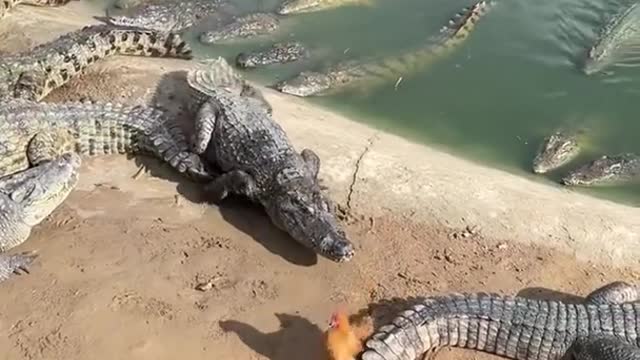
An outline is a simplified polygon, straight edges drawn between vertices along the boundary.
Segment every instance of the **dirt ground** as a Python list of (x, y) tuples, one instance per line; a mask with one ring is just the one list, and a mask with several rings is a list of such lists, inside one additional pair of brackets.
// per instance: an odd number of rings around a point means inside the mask
[[(275, 229), (260, 208), (236, 199), (218, 207), (205, 203), (198, 186), (178, 177), (157, 161), (141, 157), (130, 159), (118, 156), (85, 159), (80, 184), (67, 201), (34, 231), (30, 239), (15, 251), (36, 250), (40, 255), (30, 273), (3, 283), (0, 303), (0, 346), (2, 359), (265, 359), (278, 360), (326, 358), (320, 341), (331, 311), (341, 304), (380, 323), (392, 316), (410, 297), (449, 292), (487, 291), (547, 298), (574, 298), (612, 280), (638, 280), (638, 210), (586, 197), (473, 164), (373, 130), (298, 100), (266, 91), (275, 113), (297, 146), (316, 148), (323, 162), (321, 174), (333, 197), (353, 214), (343, 223), (358, 252), (352, 262), (339, 265), (318, 257)], [(168, 104), (180, 96), (178, 82), (161, 82), (160, 75), (189, 66), (187, 61), (115, 57), (96, 66), (51, 95), (46, 102), (84, 99), (137, 103), (160, 99)], [(3, 39), (1, 51), (14, 52), (50, 38), (62, 31), (81, 26), (82, 3), (59, 9), (19, 8), (0, 23), (0, 30), (11, 29), (11, 35)], [(469, 351), (446, 350), (439, 359), (490, 357)], [(28, 23), (20, 15), (35, 15)], [(139, 173), (140, 162), (150, 171)]]

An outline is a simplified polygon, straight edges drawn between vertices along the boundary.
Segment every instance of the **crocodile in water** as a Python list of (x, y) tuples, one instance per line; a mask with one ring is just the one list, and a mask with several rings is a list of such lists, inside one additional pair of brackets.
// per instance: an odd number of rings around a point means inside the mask
[(302, 97), (316, 95), (325, 95), (365, 81), (370, 88), (374, 85), (386, 83), (392, 81), (400, 81), (404, 77), (422, 70), (426, 66), (445, 54), (456, 48), (462, 42), (467, 39), (479, 19), (488, 12), (492, 6), (493, 2), (483, 0), (464, 10), (450, 21), (449, 25), (441, 29), (434, 44), (396, 56), (388, 57), (372, 61), (361, 61), (351, 60), (339, 63), (323, 71), (304, 71), (291, 79), (279, 82), (271, 86), (281, 92)]
[(19, 4), (23, 4), (28, 5), (46, 7), (44, 6), (52, 7), (61, 6), (67, 4), (72, 0), (4, 0), (0, 2), (0, 19), (6, 16), (9, 11), (13, 8)]
[(616, 185), (640, 180), (640, 157), (631, 153), (627, 153), (611, 156), (603, 156), (571, 171), (562, 179), (562, 184), (570, 186)]
[(577, 133), (565, 131), (557, 131), (544, 139), (533, 161), (533, 172), (539, 174), (546, 173), (561, 167), (573, 160), (580, 152)]
[[(37, 165), (24, 171), (0, 178), (0, 207), (3, 211), (0, 215), (0, 230), (1, 234), (0, 253), (4, 252), (10, 248), (24, 242), (29, 236), (33, 227), (41, 222), (57, 208), (67, 197), (78, 182), (78, 173), (81, 162), (79, 155), (72, 153), (65, 153), (50, 159), (39, 157)], [(22, 271), (28, 272), (27, 267), (36, 256), (32, 253), (22, 253), (20, 254), (0, 254), (0, 282), (7, 280), (13, 273), (18, 274)]]
[(275, 12), (282, 15), (300, 13), (313, 12), (322, 10), (333, 9), (341, 6), (354, 5), (362, 5), (369, 6), (372, 4), (372, 0), (283, 0)]
[(354, 256), (354, 249), (336, 219), (330, 201), (322, 192), (318, 182), (320, 159), (312, 150), (306, 149), (299, 153), (293, 147), (286, 133), (272, 117), (263, 104), (264, 100), (257, 89), (253, 96), (239, 95), (236, 90), (240, 77), (224, 59), (220, 58), (208, 63), (208, 68), (190, 70), (186, 77), (193, 93), (191, 109), (196, 111), (195, 135), (193, 141), (194, 152), (201, 154), (221, 171), (221, 175), (206, 187), (216, 202), (231, 194), (242, 195), (263, 206), (274, 224), (285, 231), (301, 244), (336, 262), (348, 261)]
[(308, 58), (309, 52), (301, 43), (293, 41), (292, 42), (276, 43), (266, 48), (254, 50), (254, 51), (239, 54), (236, 58), (236, 65), (241, 68), (254, 68), (274, 64), (283, 64), (297, 61), (303, 59)]
[(518, 297), (479, 293), (429, 297), (398, 315), (390, 324), (381, 326), (366, 342), (364, 351), (358, 358), (364, 360), (414, 360), (425, 354), (431, 354), (446, 346), (458, 347), (477, 350), (516, 360), (558, 360), (567, 353), (577, 356), (577, 360), (628, 360), (640, 358), (640, 305), (637, 287), (623, 282), (615, 282), (604, 286), (588, 295), (583, 303), (574, 304), (545, 300), (534, 300)]
[(230, 22), (222, 26), (218, 29), (203, 32), (199, 37), (200, 42), (207, 44), (216, 44), (228, 41), (240, 39), (244, 39), (272, 33), (278, 30), (280, 23), (278, 18), (274, 14), (266, 13), (252, 13), (235, 18)]
[(185, 1), (171, 0), (156, 0), (154, 1), (144, 2), (138, 5), (130, 7), (121, 13), (117, 14), (112, 14), (109, 10), (105, 17), (95, 17), (99, 20), (115, 25), (128, 26), (132, 26), (160, 31), (172, 31), (177, 32), (185, 30), (210, 18), (232, 14), (236, 11), (234, 6), (225, 0), (189, 0)]
[(42, 99), (54, 89), (60, 87), (93, 63), (108, 56), (117, 54), (192, 59), (191, 49), (178, 34), (144, 29), (106, 25), (91, 25), (77, 31), (65, 34), (51, 42), (40, 45), (30, 50), (13, 55), (6, 55), (0, 58), (0, 98), (18, 97), (38, 101)]

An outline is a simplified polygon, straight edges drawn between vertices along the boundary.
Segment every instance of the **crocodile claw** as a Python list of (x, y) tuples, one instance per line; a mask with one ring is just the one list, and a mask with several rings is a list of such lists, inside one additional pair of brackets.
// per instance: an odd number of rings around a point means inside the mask
[(33, 261), (37, 256), (37, 254), (28, 252), (18, 254), (10, 255), (0, 255), (0, 282), (6, 280), (13, 275), (19, 275), (23, 273), (29, 273), (28, 267)]

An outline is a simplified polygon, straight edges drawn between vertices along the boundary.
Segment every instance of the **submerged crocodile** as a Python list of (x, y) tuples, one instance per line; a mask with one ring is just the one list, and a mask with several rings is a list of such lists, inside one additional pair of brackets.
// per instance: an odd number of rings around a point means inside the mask
[(458, 347), (477, 350), (516, 360), (558, 360), (568, 353), (578, 360), (628, 360), (640, 358), (640, 298), (636, 287), (623, 282), (614, 282), (597, 289), (588, 296), (583, 303), (571, 304), (562, 302), (482, 293), (427, 297), (399, 315), (390, 323), (381, 327), (366, 341), (365, 349), (358, 359), (365, 360), (414, 360), (425, 354), (431, 354), (446, 346)]
[(13, 8), (19, 4), (23, 4), (27, 5), (45, 7), (55, 7), (65, 5), (72, 0), (4, 0), (0, 2), (0, 19), (6, 16), (7, 13)]
[(266, 13), (252, 13), (235, 18), (231, 21), (218, 29), (203, 32), (199, 37), (200, 42), (207, 44), (216, 44), (222, 42), (239, 39), (252, 37), (272, 33), (278, 30), (280, 24), (279, 20), (274, 14)]
[(130, 7), (120, 14), (112, 14), (108, 11), (105, 17), (97, 17), (97, 19), (113, 25), (127, 26), (131, 26), (160, 31), (171, 31), (178, 32), (186, 30), (202, 21), (215, 16), (226, 15), (231, 14), (235, 12), (235, 7), (225, 0), (190, 0), (186, 1), (170, 0), (157, 0), (146, 2)]
[[(590, 50), (584, 64), (583, 70), (586, 75), (590, 75), (602, 71), (608, 66), (616, 63), (623, 58), (626, 50), (637, 58), (637, 40), (640, 35), (640, 29), (637, 24), (640, 19), (640, 3), (635, 2), (621, 14), (613, 18), (605, 27), (603, 32), (595, 45)], [(617, 64), (621, 66), (624, 64)]]
[[(26, 241), (35, 225), (39, 224), (63, 202), (78, 182), (81, 161), (79, 155), (72, 153), (65, 153), (59, 156), (51, 158), (43, 157), (36, 159), (37, 165), (24, 171), (0, 178), (0, 207), (2, 211), (0, 218), (1, 239), (0, 244), (0, 253)], [(22, 272), (28, 272), (28, 265), (37, 257), (32, 253), (9, 254), (0, 254), (0, 282), (7, 280), (13, 274), (18, 274)]]
[(363, 5), (370, 6), (374, 0), (283, 0), (275, 12), (282, 15), (300, 13), (313, 12), (322, 10), (331, 9), (342, 6), (351, 5)]
[(237, 55), (236, 60), (236, 65), (241, 68), (252, 68), (274, 64), (278, 63), (281, 64), (292, 62), (307, 58), (309, 55), (309, 51), (299, 42), (291, 41), (293, 42), (276, 43), (266, 48), (259, 49), (249, 52), (244, 52)]
[(539, 174), (545, 173), (561, 167), (573, 160), (580, 152), (580, 147), (578, 143), (578, 136), (576, 132), (557, 131), (544, 139), (533, 161), (533, 172)]
[(255, 89), (251, 96), (238, 94), (237, 88), (248, 86), (224, 59), (220, 58), (208, 63), (208, 68), (188, 71), (187, 80), (192, 91), (190, 108), (196, 115), (193, 149), (196, 153), (201, 154), (222, 173), (206, 187), (216, 203), (232, 194), (244, 196), (263, 206), (273, 223), (301, 244), (336, 262), (349, 261), (354, 255), (354, 249), (336, 219), (329, 199), (323, 194), (318, 182), (320, 159), (311, 149), (304, 149), (299, 153), (294, 148), (285, 132), (266, 110), (260, 91)]
[(38, 101), (42, 99), (54, 89), (59, 87), (69, 81), (71, 77), (80, 73), (86, 68), (100, 59), (117, 54), (192, 59), (191, 50), (180, 36), (174, 33), (108, 25), (91, 25), (77, 31), (65, 34), (48, 43), (42, 44), (30, 50), (17, 54), (0, 57), (0, 98), (17, 97)]
[(408, 74), (419, 71), (442, 55), (452, 50), (467, 39), (479, 19), (488, 12), (492, 6), (493, 2), (483, 0), (464, 10), (450, 21), (448, 26), (442, 28), (434, 44), (417, 50), (407, 52), (398, 56), (389, 57), (374, 61), (365, 62), (352, 60), (339, 63), (321, 72), (309, 71), (304, 71), (293, 78), (276, 83), (272, 87), (281, 92), (302, 97), (316, 95), (325, 95), (354, 85), (365, 81), (371, 86), (392, 81), (398, 81)]
[(634, 154), (628, 153), (611, 156), (603, 156), (571, 171), (562, 179), (562, 184), (570, 186), (615, 185), (640, 180), (640, 157)]

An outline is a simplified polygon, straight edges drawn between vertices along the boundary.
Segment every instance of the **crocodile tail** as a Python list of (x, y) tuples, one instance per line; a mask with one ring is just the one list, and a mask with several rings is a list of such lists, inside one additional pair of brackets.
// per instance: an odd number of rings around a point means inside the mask
[[(514, 359), (517, 354), (517, 349), (524, 344), (519, 343), (520, 333), (514, 327), (514, 316), (525, 313), (534, 319), (540, 309), (547, 305), (550, 311), (552, 306), (559, 307), (559, 303), (543, 302), (515, 297), (507, 297), (494, 294), (479, 293), (475, 294), (457, 294), (427, 298), (397, 316), (390, 324), (382, 326), (366, 341), (364, 350), (359, 359), (366, 360), (413, 360), (426, 353), (434, 353), (445, 346), (454, 346), (488, 352)], [(521, 329), (524, 337), (525, 330)]]
[(153, 57), (169, 57), (187, 59), (192, 59), (192, 51), (190, 47), (179, 34), (172, 32), (167, 32), (130, 27), (110, 27), (102, 35), (108, 39), (112, 47), (118, 53), (124, 55), (150, 56)]
[(34, 6), (42, 6), (53, 7), (65, 5), (72, 1), (72, 0), (21, 0), (22, 3)]
[(457, 13), (449, 22), (447, 26), (443, 27), (440, 32), (445, 38), (440, 45), (445, 48), (450, 48), (458, 45), (462, 42), (467, 39), (475, 27), (478, 20), (489, 12), (489, 11), (495, 4), (495, 2), (488, 0), (482, 0), (469, 7), (463, 8), (461, 12)]

